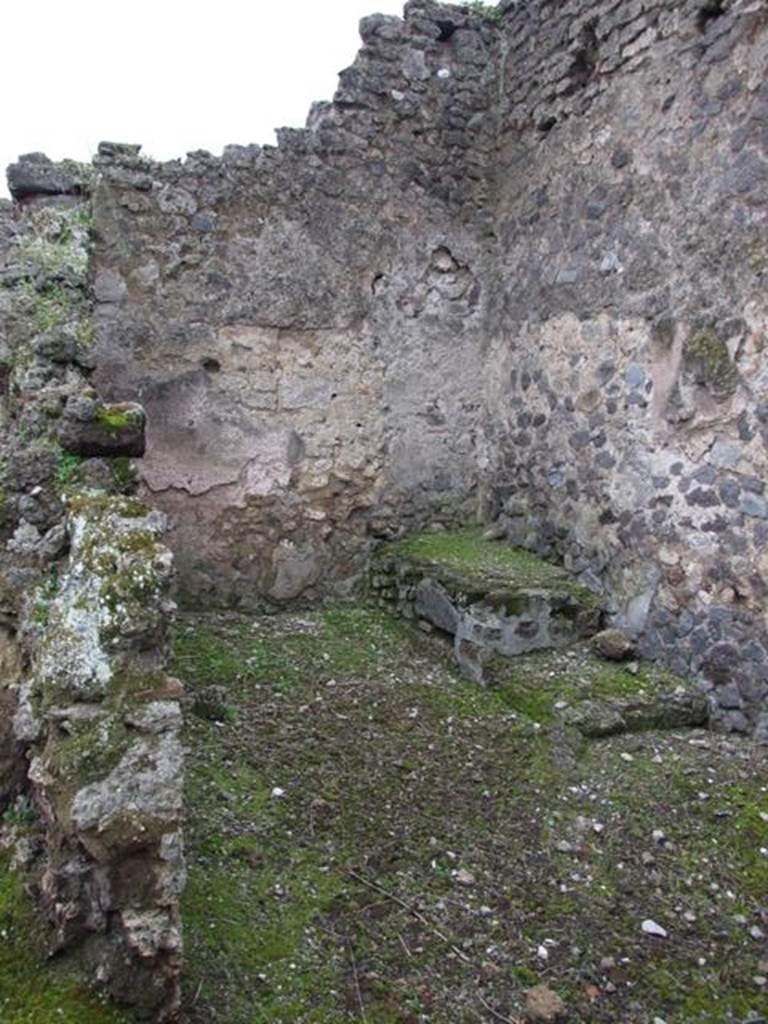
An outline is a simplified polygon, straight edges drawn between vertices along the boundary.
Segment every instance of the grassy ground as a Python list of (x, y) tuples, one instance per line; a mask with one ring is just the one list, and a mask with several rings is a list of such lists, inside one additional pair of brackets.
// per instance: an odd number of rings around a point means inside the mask
[[(636, 1024), (747, 1021), (751, 1012), (766, 1015), (768, 843), (765, 761), (748, 744), (698, 731), (648, 732), (586, 743), (548, 730), (552, 703), (586, 688), (597, 699), (647, 685), (648, 679), (594, 672), (533, 657), (515, 672), (527, 691), (522, 702), (508, 688), (482, 691), (458, 678), (440, 642), (379, 612), (353, 607), (300, 616), (188, 619), (179, 625), (175, 668), (198, 701), (188, 725), (189, 885), (184, 902), (187, 950), (186, 1009), (190, 1023), (392, 1024), (488, 1022), (520, 1017), (526, 988), (543, 981), (563, 996), (572, 1021)], [(667, 938), (647, 936), (640, 925), (650, 918), (668, 931)]]

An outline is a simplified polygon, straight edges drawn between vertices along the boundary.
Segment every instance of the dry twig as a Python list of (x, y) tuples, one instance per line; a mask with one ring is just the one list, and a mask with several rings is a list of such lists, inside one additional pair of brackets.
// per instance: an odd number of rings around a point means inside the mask
[(367, 1017), (360, 987), (356, 960), (352, 943), (348, 938), (347, 943), (353, 972), (353, 976), (356, 996), (360, 1012), (360, 1017), (363, 1022), (367, 1022)]
[(449, 947), (454, 954), (465, 963), (472, 963), (471, 959), (435, 925), (417, 910), (395, 894), (388, 891), (376, 883), (365, 878), (352, 870), (348, 870), (347, 874), (361, 884), (383, 895), (403, 908)]
[(479, 992), (478, 995), (478, 999), (486, 1010), (488, 1012), (496, 1019), (507, 1024), (522, 1024), (520, 1018), (511, 1018), (502, 1014), (493, 1008), (483, 997)]

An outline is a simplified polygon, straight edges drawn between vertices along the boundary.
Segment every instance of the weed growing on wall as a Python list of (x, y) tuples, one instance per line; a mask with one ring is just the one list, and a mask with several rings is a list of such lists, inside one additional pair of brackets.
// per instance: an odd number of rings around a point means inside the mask
[(502, 12), (501, 8), (497, 4), (493, 3), (484, 2), (484, 0), (470, 0), (467, 6), (473, 11), (487, 18), (495, 20), (500, 19)]

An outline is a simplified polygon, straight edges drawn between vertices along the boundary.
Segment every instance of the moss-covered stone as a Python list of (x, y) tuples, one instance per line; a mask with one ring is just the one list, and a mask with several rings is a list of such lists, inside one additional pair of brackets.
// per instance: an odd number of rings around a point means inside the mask
[(41, 271), (52, 281), (63, 279), (70, 286), (85, 286), (88, 271), (91, 218), (90, 207), (86, 204), (72, 206), (53, 205), (37, 207), (27, 215), (18, 256), (21, 261), (25, 261), (35, 269), (38, 279)]
[(118, 432), (144, 422), (144, 413), (137, 407), (129, 407), (109, 405), (103, 405), (98, 408), (96, 415), (96, 421), (105, 429), (114, 432)]
[(134, 465), (130, 458), (123, 456), (119, 456), (110, 460), (110, 468), (113, 484), (116, 491), (122, 493), (128, 493), (135, 487), (137, 480), (137, 473)]
[(88, 718), (79, 718), (74, 715), (66, 720), (66, 731), (62, 731), (60, 725), (57, 734), (49, 735), (47, 746), (42, 756), (45, 767), (63, 783), (72, 795), (81, 787), (108, 774), (118, 763), (130, 745), (133, 738), (124, 721), (124, 710), (120, 708), (101, 711)]
[(503, 542), (486, 540), (479, 528), (417, 534), (381, 548), (375, 556), (371, 583), (382, 599), (392, 601), (405, 616), (416, 616), (453, 637), (454, 653), (465, 674), (476, 682), (484, 682), (484, 664), (493, 656), (514, 657), (526, 651), (562, 646), (593, 634), (600, 628), (601, 611), (599, 599), (561, 568)]
[(92, 1024), (128, 1024), (128, 1018), (89, 991), (72, 966), (48, 958), (49, 931), (38, 911), (24, 892), (25, 879), (22, 875), (11, 870), (9, 853), (0, 851), (0, 1009), (0, 1019), (8, 1024), (82, 1024), (85, 1020)]
[(588, 736), (604, 736), (628, 731), (705, 725), (707, 720), (707, 700), (693, 681), (682, 679), (663, 667), (650, 662), (609, 664), (594, 655), (587, 647), (582, 646), (563, 651), (531, 652), (512, 661), (496, 657), (487, 667), (487, 679), (508, 706), (542, 724), (566, 723)]
[(730, 356), (727, 345), (712, 328), (702, 328), (691, 335), (685, 344), (684, 351), (684, 372), (693, 382), (707, 388), (715, 397), (726, 397), (734, 393), (738, 385), (738, 371)]
[(484, 539), (482, 528), (466, 528), (457, 530), (429, 531), (408, 536), (397, 542), (381, 545), (374, 558), (373, 574), (379, 573), (386, 568), (399, 580), (410, 581), (427, 573), (433, 574), (453, 592), (464, 594), (468, 604), (481, 599), (494, 608), (516, 615), (521, 609), (521, 594), (533, 591), (570, 598), (584, 609), (599, 614), (600, 602), (598, 597), (580, 584), (564, 569), (529, 552), (500, 541)]

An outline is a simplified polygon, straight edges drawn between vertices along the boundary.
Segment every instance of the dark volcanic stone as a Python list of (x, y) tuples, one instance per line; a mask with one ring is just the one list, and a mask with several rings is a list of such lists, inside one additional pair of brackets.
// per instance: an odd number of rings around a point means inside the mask
[(145, 451), (145, 432), (146, 418), (143, 408), (135, 403), (121, 403), (113, 405), (94, 403), (85, 411), (75, 403), (69, 403), (57, 427), (57, 437), (62, 447), (68, 452), (86, 457), (116, 457), (121, 456), (135, 458), (143, 456)]

